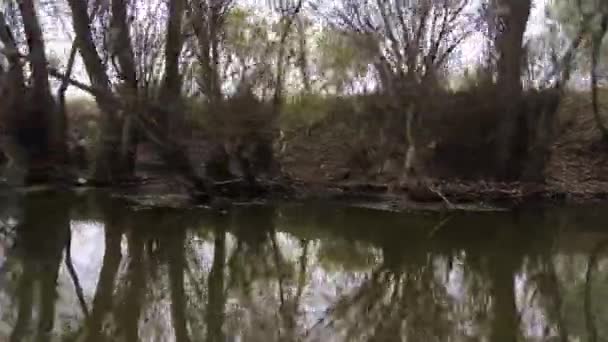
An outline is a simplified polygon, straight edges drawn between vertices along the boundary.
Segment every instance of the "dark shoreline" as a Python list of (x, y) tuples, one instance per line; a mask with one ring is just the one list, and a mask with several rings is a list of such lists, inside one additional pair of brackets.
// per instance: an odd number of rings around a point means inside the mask
[(295, 201), (321, 200), (396, 212), (419, 211), (441, 212), (446, 211), (485, 212), (496, 212), (564, 205), (582, 205), (602, 203), (608, 200), (608, 193), (601, 191), (561, 191), (550, 185), (538, 184), (475, 182), (436, 182), (430, 196), (420, 200), (413, 196), (408, 189), (401, 187), (394, 188), (389, 185), (360, 182), (315, 183), (290, 180), (260, 182), (255, 188), (243, 189), (241, 180), (217, 183), (217, 196), (209, 200), (200, 200), (190, 195), (186, 187), (168, 178), (146, 178), (139, 181), (110, 186), (68, 183), (16, 186), (0, 185), (0, 192), (4, 194), (15, 192), (22, 193), (45, 191), (54, 191), (80, 193), (92, 191), (124, 198), (137, 205), (157, 207), (207, 207), (213, 209), (224, 210), (233, 205)]

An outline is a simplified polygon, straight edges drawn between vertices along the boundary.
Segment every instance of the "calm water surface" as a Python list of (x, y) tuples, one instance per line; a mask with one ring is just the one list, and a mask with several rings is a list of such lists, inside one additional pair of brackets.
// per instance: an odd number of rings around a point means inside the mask
[(566, 208), (495, 214), (400, 214), (327, 203), (313, 203), (239, 207), (222, 216), (201, 208), (188, 210), (137, 208), (102, 194), (81, 195), (48, 193), (6, 194), (0, 195), (0, 341), (400, 341), (608, 341), (608, 207)]

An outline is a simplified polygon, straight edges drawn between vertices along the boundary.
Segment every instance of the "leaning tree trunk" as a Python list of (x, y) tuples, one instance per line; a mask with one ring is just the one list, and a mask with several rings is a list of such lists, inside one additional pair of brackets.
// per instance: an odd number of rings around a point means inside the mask
[(130, 33), (127, 21), (127, 0), (112, 0), (111, 6), (112, 14), (112, 28), (117, 30), (116, 40), (112, 44), (114, 47), (115, 51), (110, 53), (115, 53), (118, 59), (119, 68), (118, 73), (128, 91), (122, 96), (125, 103), (127, 103), (127, 111), (123, 113), (121, 124), (121, 144), (120, 157), (123, 168), (123, 172), (122, 177), (132, 177), (134, 174), (138, 140), (138, 134), (134, 120), (134, 117), (140, 109), (138, 107), (138, 84)]
[[(72, 11), (73, 27), (76, 34), (76, 41), (87, 72), (91, 81), (91, 86), (70, 79), (70, 84), (93, 95), (99, 107), (104, 114), (102, 118), (101, 131), (102, 139), (97, 163), (103, 164), (96, 167), (96, 179), (103, 181), (112, 181), (122, 174), (124, 167), (120, 158), (120, 138), (121, 122), (117, 112), (128, 109), (115, 95), (112, 91), (107, 73), (95, 46), (91, 30), (91, 22), (87, 9), (86, 2), (77, 0), (67, 0)], [(133, 123), (145, 137), (149, 141), (158, 147), (165, 162), (181, 176), (192, 185), (192, 195), (201, 198), (213, 197), (213, 190), (206, 178), (199, 176), (186, 155), (179, 145), (170, 139), (164, 139), (158, 131), (158, 126), (137, 113), (132, 115)], [(145, 105), (150, 112), (167, 111), (164, 105)], [(63, 79), (65, 75), (53, 70), (53, 76)]]
[(499, 59), (497, 64), (498, 74), (497, 84), (500, 90), (500, 96), (497, 100), (504, 110), (498, 123), (497, 152), (497, 167), (500, 179), (514, 179), (518, 178), (522, 168), (522, 162), (525, 157), (522, 153), (522, 148), (526, 149), (528, 133), (526, 127), (519, 127), (521, 122), (522, 92), (521, 74), (525, 53), (523, 45), (523, 37), (531, 10), (531, 0), (497, 0), (497, 11), (499, 7), (504, 14), (500, 19), (504, 30), (496, 37), (496, 45), (499, 55)]
[(79, 0), (67, 0), (72, 12), (72, 22), (78, 48), (95, 93), (96, 102), (103, 113), (101, 120), (100, 136), (95, 164), (94, 177), (97, 182), (104, 183), (109, 183), (121, 179), (128, 168), (125, 164), (125, 160), (121, 156), (122, 121), (119, 116), (108, 75), (96, 48), (91, 30), (91, 21), (87, 9), (87, 2)]

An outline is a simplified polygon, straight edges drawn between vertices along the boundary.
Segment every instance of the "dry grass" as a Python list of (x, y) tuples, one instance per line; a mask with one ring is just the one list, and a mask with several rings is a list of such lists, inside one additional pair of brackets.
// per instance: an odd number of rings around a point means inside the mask
[[(557, 118), (561, 131), (560, 143), (574, 145), (577, 143), (587, 143), (596, 141), (601, 138), (601, 133), (597, 127), (593, 114), (591, 99), (591, 94), (588, 92), (570, 92), (562, 99)], [(599, 101), (603, 116), (608, 119), (608, 89), (601, 89), (599, 93)]]
[[(589, 93), (581, 92), (571, 92), (563, 100), (558, 115), (558, 121), (560, 129), (560, 134), (552, 149), (551, 157), (546, 169), (546, 173), (549, 184), (558, 191), (572, 193), (588, 194), (603, 192), (608, 192), (608, 146), (602, 140), (601, 133), (594, 119), (591, 103), (591, 97)], [(608, 89), (601, 89), (599, 98), (602, 110), (602, 115), (608, 119)]]

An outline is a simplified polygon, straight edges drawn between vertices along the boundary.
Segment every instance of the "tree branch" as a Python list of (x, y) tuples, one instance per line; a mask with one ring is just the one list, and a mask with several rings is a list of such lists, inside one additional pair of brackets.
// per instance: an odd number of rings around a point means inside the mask
[[(163, 138), (155, 124), (146, 118), (140, 113), (135, 113), (134, 118), (136, 123), (147, 139), (159, 149), (161, 156), (167, 165), (171, 167), (188, 182), (192, 185), (194, 192), (191, 194), (196, 197), (213, 197), (214, 191), (208, 179), (197, 174), (191, 163), (179, 144), (171, 139), (167, 138)], [(69, 83), (74, 86), (94, 96), (104, 102), (107, 107), (117, 111), (125, 109), (124, 105), (111, 93), (105, 91), (85, 84), (79, 81), (69, 78)], [(63, 79), (67, 76), (50, 67), (49, 72), (51, 76), (59, 79)], [(162, 111), (166, 110), (162, 105), (148, 105), (148, 111)]]

